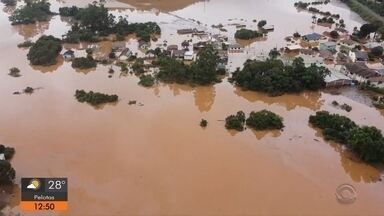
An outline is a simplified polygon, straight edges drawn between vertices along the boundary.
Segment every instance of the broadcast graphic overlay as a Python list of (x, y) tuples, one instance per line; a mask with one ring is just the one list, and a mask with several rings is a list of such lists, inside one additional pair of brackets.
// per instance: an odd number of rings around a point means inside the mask
[(21, 178), (21, 209), (25, 211), (64, 211), (68, 209), (68, 182), (67, 178)]

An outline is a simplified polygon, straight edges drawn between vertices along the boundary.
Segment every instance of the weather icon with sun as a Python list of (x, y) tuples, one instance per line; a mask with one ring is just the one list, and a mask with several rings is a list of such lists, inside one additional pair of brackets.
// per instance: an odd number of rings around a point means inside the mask
[(41, 180), (36, 179), (32, 179), (29, 184), (28, 183), (27, 189), (37, 190), (39, 189), (41, 184), (40, 181)]

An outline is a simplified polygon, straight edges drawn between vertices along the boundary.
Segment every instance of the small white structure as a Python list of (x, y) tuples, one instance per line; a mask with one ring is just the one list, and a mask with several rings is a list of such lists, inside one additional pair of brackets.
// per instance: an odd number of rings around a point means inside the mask
[(192, 51), (186, 51), (184, 54), (184, 60), (189, 61), (193, 61), (194, 57), (194, 52)]
[(292, 44), (294, 45), (289, 45), (285, 48), (289, 51), (300, 51), (301, 48), (302, 50), (302, 47), (301, 46), (297, 44)]
[(5, 159), (5, 154), (4, 153), (0, 153), (0, 161), (6, 160)]

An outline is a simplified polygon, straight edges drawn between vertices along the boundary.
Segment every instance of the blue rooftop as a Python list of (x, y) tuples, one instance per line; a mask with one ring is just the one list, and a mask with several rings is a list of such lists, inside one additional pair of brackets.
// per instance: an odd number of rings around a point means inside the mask
[(308, 34), (303, 36), (305, 38), (303, 39), (310, 40), (317, 40), (321, 39), (321, 35), (317, 33), (310, 33), (312, 34)]

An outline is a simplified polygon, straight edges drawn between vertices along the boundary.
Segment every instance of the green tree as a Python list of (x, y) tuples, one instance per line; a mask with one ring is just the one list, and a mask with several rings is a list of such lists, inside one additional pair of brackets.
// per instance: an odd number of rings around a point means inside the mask
[(260, 20), (257, 25), (258, 25), (259, 29), (260, 28), (264, 27), (267, 23), (267, 21), (265, 20)]
[(284, 127), (283, 122), (283, 118), (276, 114), (267, 110), (261, 110), (263, 111), (255, 112), (251, 112), (250, 115), (246, 121), (246, 125), (251, 128), (258, 130), (280, 129)]
[(30, 24), (35, 23), (39, 21), (47, 21), (49, 17), (54, 14), (50, 11), (50, 3), (46, 0), (25, 0), (25, 5), (24, 5), (20, 8), (16, 9), (13, 13), (9, 18), (10, 22), (11, 20), (12, 25), (25, 24)]
[(253, 39), (259, 37), (263, 36), (262, 35), (262, 33), (260, 33), (257, 31), (252, 30), (248, 29), (239, 29), (241, 30), (237, 30), (235, 34), (235, 38), (243, 40), (248, 40)]
[(225, 123), (225, 127), (228, 129), (233, 129), (238, 131), (242, 131), (244, 130), (245, 118), (245, 113), (241, 111), (239, 111), (235, 114), (237, 115), (231, 115), (227, 117), (226, 116)]
[(56, 59), (60, 53), (62, 49), (61, 40), (52, 36), (48, 36), (42, 35), (30, 49), (27, 55), (28, 60), (30, 61), (32, 65), (52, 65), (57, 63)]
[(356, 128), (350, 132), (348, 139), (348, 147), (359, 156), (362, 160), (366, 162), (373, 163), (382, 162), (384, 159), (384, 139), (381, 131), (374, 127), (369, 127), (365, 126), (360, 128)]
[(333, 140), (342, 144), (346, 144), (347, 143), (347, 139), (350, 134), (351, 131), (357, 127), (357, 125), (353, 121), (348, 118), (344, 116), (341, 116), (337, 114), (330, 114), (329, 112), (325, 111), (319, 111), (315, 115), (311, 115), (309, 119), (309, 121), (312, 125), (322, 129), (326, 140)]
[(218, 63), (219, 58), (218, 53), (212, 46), (207, 46), (198, 53), (197, 59), (196, 61), (192, 63), (191, 67), (192, 77), (192, 82), (198, 84), (203, 85), (210, 84), (217, 81), (217, 75), (216, 70)]
[(383, 55), (383, 47), (379, 46), (372, 48), (370, 52), (370, 54), (374, 56), (375, 57), (379, 57)]

